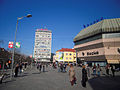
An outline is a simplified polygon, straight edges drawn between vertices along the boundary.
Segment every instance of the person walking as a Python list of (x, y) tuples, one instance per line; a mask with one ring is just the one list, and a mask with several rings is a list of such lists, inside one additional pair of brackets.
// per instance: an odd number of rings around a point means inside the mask
[(85, 87), (86, 87), (86, 83), (88, 79), (87, 74), (87, 70), (85, 69), (85, 65), (83, 65), (82, 68), (82, 86)]
[(18, 75), (18, 72), (19, 66), (18, 63), (15, 68), (15, 77), (19, 76)]
[(43, 72), (45, 72), (45, 65), (43, 63), (42, 67), (43, 65)]
[(110, 65), (108, 63), (106, 66), (106, 74), (109, 75), (109, 73)]
[(112, 76), (115, 77), (115, 66), (111, 65)]
[(27, 63), (23, 64), (26, 66), (24, 66), (26, 71), (27, 66)]
[(96, 64), (95, 63), (92, 69), (93, 71), (93, 75), (96, 76)]
[(90, 76), (90, 66), (89, 68), (88, 64), (86, 64), (86, 68), (87, 72), (89, 78)]
[(63, 72), (66, 72), (66, 66), (64, 62), (63, 67)]
[(62, 62), (60, 66), (61, 72), (63, 72), (63, 64)]
[(74, 86), (72, 85), (76, 84), (76, 79), (75, 74), (75, 70), (72, 64), (71, 63), (69, 71), (69, 75), (71, 86)]
[(99, 64), (97, 64), (97, 75), (100, 76), (100, 74), (101, 68)]
[(37, 69), (39, 69), (39, 62), (37, 65)]
[(58, 72), (62, 71), (61, 70), (61, 65), (62, 64), (58, 63)]
[(42, 66), (41, 62), (39, 65), (39, 70), (41, 73)]
[(22, 72), (22, 64), (21, 62), (19, 68), (20, 66), (20, 75)]

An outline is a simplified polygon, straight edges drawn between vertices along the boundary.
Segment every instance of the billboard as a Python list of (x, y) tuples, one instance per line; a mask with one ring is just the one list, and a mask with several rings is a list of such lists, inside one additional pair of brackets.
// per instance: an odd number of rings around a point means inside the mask
[(59, 52), (58, 62), (59, 61), (64, 61), (64, 52)]

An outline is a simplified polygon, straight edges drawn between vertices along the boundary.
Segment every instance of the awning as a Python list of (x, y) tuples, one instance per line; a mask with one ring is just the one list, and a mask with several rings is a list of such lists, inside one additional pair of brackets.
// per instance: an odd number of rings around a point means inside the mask
[(108, 60), (106, 61), (110, 64), (120, 64), (120, 60)]

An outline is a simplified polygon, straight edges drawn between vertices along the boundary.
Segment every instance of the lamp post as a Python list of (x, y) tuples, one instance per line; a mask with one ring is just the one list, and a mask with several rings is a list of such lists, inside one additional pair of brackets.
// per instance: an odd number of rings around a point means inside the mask
[(15, 49), (16, 43), (16, 36), (18, 25), (18, 21), (24, 18), (25, 17), (29, 17), (27, 18), (32, 17), (32, 16), (33, 15), (29, 14), (26, 16), (18, 17), (17, 20), (16, 26), (15, 37), (13, 45), (13, 50), (12, 57), (12, 61), (11, 74), (11, 81), (12, 79), (13, 74), (13, 70), (14, 58)]

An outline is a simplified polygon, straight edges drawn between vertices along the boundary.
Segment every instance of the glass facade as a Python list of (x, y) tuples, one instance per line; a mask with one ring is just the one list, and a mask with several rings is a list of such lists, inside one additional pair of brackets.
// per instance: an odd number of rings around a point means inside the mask
[(108, 34), (102, 34), (102, 38), (120, 38), (120, 33), (110, 33)]

